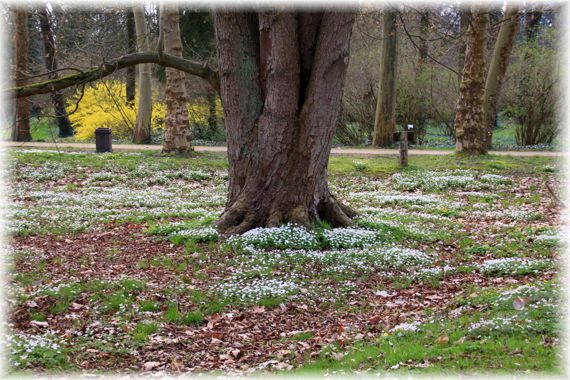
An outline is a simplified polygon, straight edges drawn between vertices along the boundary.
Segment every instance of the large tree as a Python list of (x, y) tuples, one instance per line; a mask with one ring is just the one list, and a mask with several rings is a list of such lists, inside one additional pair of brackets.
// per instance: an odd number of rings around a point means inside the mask
[(391, 144), (393, 140), (393, 133), (396, 129), (395, 111), (396, 103), (396, 73), (397, 51), (397, 27), (396, 22), (397, 14), (397, 10), (393, 8), (386, 8), (383, 12), (383, 28), (382, 51), (380, 61), (380, 76), (378, 88), (378, 94), (375, 118), (373, 138), (373, 145), (378, 146), (385, 146)]
[[(49, 79), (56, 79), (59, 77), (58, 72), (58, 67), (55, 52), (56, 54), (56, 49), (55, 38), (52, 30), (50, 14), (47, 7), (43, 7), (38, 10), (38, 15), (39, 17), (44, 49), (44, 59)], [(65, 100), (62, 91), (51, 92), (51, 97), (57, 122), (59, 133), (59, 137), (66, 137), (73, 136), (74, 132), (65, 107)]]
[(218, 52), (221, 96), (224, 107), (228, 146), (229, 170), (229, 193), (226, 208), (217, 225), (223, 233), (241, 233), (256, 226), (274, 226), (287, 222), (308, 226), (311, 220), (319, 219), (328, 221), (332, 226), (344, 226), (351, 223), (352, 211), (338, 202), (330, 192), (327, 181), (327, 164), (340, 108), (342, 91), (349, 55), (349, 43), (355, 16), (354, 12), (324, 12), (300, 13), (267, 11), (260, 13), (217, 12), (214, 16)]
[(131, 65), (152, 62), (182, 70), (204, 78), (220, 93), (224, 110), (228, 149), (229, 171), (228, 201), (217, 225), (223, 234), (240, 233), (259, 226), (274, 226), (288, 222), (309, 226), (313, 220), (323, 220), (334, 226), (350, 225), (356, 212), (341, 203), (331, 194), (327, 180), (327, 166), (340, 108), (342, 93), (349, 55), (349, 43), (355, 16), (355, 11), (294, 12), (285, 11), (245, 12), (216, 12), (214, 16), (219, 66), (219, 74), (204, 65), (167, 54), (151, 53), (138, 53), (120, 57), (88, 72), (73, 74), (55, 81), (12, 89), (11, 93), (16, 97), (44, 93), (97, 79)]
[(487, 152), (486, 142), (488, 138), (488, 132), (484, 120), (483, 104), (485, 80), (484, 76), (486, 31), (489, 17), (487, 11), (478, 7), (473, 7), (471, 13), (471, 21), (467, 30), (465, 58), (460, 89), (460, 94), (457, 103), (455, 121), (456, 151), (477, 154), (483, 154)]
[[(189, 139), (189, 127), (186, 90), (185, 85), (185, 73), (179, 70), (171, 68), (166, 68), (166, 87), (165, 91), (166, 115), (163, 144), (163, 152), (169, 152), (183, 153), (189, 151), (191, 147)], [(161, 46), (163, 46), (165, 52), (174, 56), (182, 57), (182, 44), (180, 35), (179, 18), (179, 11), (176, 3), (172, 3), (167, 6), (160, 7), (161, 27)]]
[[(16, 86), (21, 86), (26, 84), (27, 80), (29, 64), (28, 59), (29, 42), (28, 25), (28, 13), (25, 9), (15, 7), (12, 11), (12, 16), (14, 31), (14, 81)], [(30, 99), (27, 97), (21, 97), (16, 100), (16, 109), (14, 123), (12, 129), (12, 140), (17, 141), (31, 141), (30, 126)]]
[[(125, 10), (126, 14), (127, 43), (127, 52), (131, 54), (136, 52), (136, 45), (137, 47), (134, 13), (132, 9), (129, 8)], [(135, 97), (136, 89), (136, 66), (131, 66), (126, 68), (126, 100), (128, 104), (132, 105), (134, 101)]]
[(509, 6), (504, 15), (495, 44), (489, 68), (485, 85), (484, 110), (485, 112), (484, 117), (487, 130), (485, 145), (489, 149), (492, 144), (492, 131), (496, 123), (497, 111), (497, 104), (501, 89), (503, 80), (505, 76), (515, 38), (518, 30), (519, 20), (519, 9), (515, 6)]

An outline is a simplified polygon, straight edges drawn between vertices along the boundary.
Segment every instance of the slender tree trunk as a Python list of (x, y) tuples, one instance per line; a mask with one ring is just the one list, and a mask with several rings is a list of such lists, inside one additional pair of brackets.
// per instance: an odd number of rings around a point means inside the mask
[(473, 7), (472, 12), (473, 17), (467, 32), (467, 44), (459, 98), (457, 103), (455, 120), (456, 142), (456, 151), (480, 154), (485, 154), (487, 150), (485, 143), (488, 138), (488, 131), (485, 125), (483, 108), (484, 88), (485, 80), (484, 76), (486, 31), (488, 20), (487, 10)]
[(424, 66), (427, 60), (428, 50), (428, 43), (427, 43), (429, 27), (429, 9), (424, 9), (420, 17), (420, 34), (419, 51), (419, 55), (418, 66), (421, 70)]
[(470, 9), (462, 7), (460, 10), (460, 32), (461, 36), (460, 40), (460, 45), (458, 57), (458, 83), (461, 84), (462, 78), (462, 72), (464, 67), (467, 35), (468, 28), (470, 23), (471, 13)]
[[(151, 69), (150, 64), (147, 63), (139, 65), (139, 92), (137, 116), (133, 136), (133, 142), (142, 144), (150, 142), (150, 136), (152, 112), (152, 98)], [(137, 47), (139, 52), (149, 51), (149, 42), (143, 4), (134, 6), (133, 10), (137, 37)]]
[(214, 136), (216, 132), (217, 128), (216, 105), (216, 96), (215, 92), (209, 92), (207, 96), (208, 108), (208, 127), (210, 135), (210, 136)]
[[(135, 25), (134, 14), (132, 9), (126, 9), (126, 16), (127, 38), (127, 50), (129, 54), (136, 53), (136, 48), (137, 44), (136, 39), (136, 30)], [(129, 66), (126, 70), (126, 102), (132, 105), (135, 99), (136, 87), (136, 66)]]
[(220, 90), (224, 108), (229, 160), (229, 189), (227, 206), (218, 223), (219, 228), (224, 234), (241, 233), (258, 226), (275, 226), (288, 221), (309, 227), (311, 220), (325, 220), (334, 226), (350, 225), (353, 211), (336, 201), (329, 191), (327, 180), (327, 164), (340, 108), (343, 84), (348, 63), (350, 36), (355, 17), (354, 12), (297, 13), (281, 12), (251, 13), (215, 12), (214, 17), (219, 58)]
[(485, 87), (484, 108), (488, 139), (484, 142), (488, 150), (492, 144), (492, 131), (496, 123), (497, 113), (497, 104), (501, 89), (502, 83), (506, 73), (510, 56), (518, 29), (519, 21), (519, 12), (518, 8), (513, 6), (507, 9), (503, 18), (497, 39), (495, 43), (494, 49), (487, 76)]
[[(166, 68), (166, 115), (163, 146), (163, 152), (168, 152), (183, 153), (191, 150), (185, 81), (185, 73), (176, 69)], [(161, 22), (164, 47), (165, 52), (174, 56), (182, 57), (182, 44), (180, 35), (179, 20), (179, 12), (177, 3), (172, 3), (165, 7), (161, 7)]]
[[(38, 12), (44, 47), (44, 59), (49, 79), (53, 80), (58, 78), (57, 67), (57, 63), (55, 55), (55, 40), (51, 26), (50, 16), (46, 8), (40, 8)], [(66, 137), (73, 136), (74, 132), (65, 107), (65, 100), (62, 92), (60, 91), (51, 93), (52, 102), (53, 104), (59, 131), (59, 137)]]
[[(25, 9), (16, 7), (12, 11), (12, 17), (14, 25), (14, 46), (15, 50), (14, 71), (14, 78), (16, 86), (26, 85), (29, 68), (28, 57), (29, 51), (28, 17), (28, 13)], [(12, 131), (12, 140), (17, 141), (31, 141), (30, 126), (30, 102), (29, 98), (25, 97), (16, 99), (16, 113)]]
[(383, 146), (390, 145), (393, 141), (393, 133), (396, 129), (395, 117), (396, 93), (396, 73), (397, 51), (397, 31), (396, 24), (397, 10), (390, 8), (384, 10), (383, 15), (383, 31), (382, 50), (378, 96), (373, 137), (373, 145), (378, 146)]

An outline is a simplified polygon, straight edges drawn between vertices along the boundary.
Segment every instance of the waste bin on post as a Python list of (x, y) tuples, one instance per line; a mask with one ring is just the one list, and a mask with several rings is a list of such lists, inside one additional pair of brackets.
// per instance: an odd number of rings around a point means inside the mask
[(103, 153), (112, 152), (112, 134), (110, 128), (97, 128), (95, 131), (96, 153)]

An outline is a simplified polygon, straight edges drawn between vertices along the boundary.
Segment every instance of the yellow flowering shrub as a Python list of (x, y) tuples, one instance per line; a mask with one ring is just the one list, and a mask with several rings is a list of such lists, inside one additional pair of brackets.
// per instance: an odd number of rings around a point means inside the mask
[[(94, 138), (94, 133), (97, 128), (111, 128), (115, 138), (122, 139), (130, 139), (136, 119), (138, 100), (138, 92), (132, 105), (126, 104), (126, 85), (118, 81), (99, 81), (85, 88), (84, 94), (76, 111), (71, 113), (75, 109), (78, 96), (68, 100), (67, 109), (70, 113), (69, 117), (75, 129), (75, 137), (79, 140), (85, 140)], [(188, 104), (189, 119), (190, 125), (206, 125), (209, 113), (209, 108), (206, 100)], [(151, 129), (155, 130), (163, 127), (166, 114), (166, 107), (164, 103), (158, 100), (158, 92), (153, 92), (153, 105)], [(222, 118), (222, 109), (220, 99), (216, 97), (216, 118)]]

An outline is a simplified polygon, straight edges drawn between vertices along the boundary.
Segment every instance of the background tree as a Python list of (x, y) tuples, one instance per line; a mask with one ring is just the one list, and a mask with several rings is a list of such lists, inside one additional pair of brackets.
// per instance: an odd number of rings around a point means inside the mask
[(484, 109), (484, 117), (487, 130), (485, 145), (488, 150), (492, 144), (492, 135), (493, 129), (496, 124), (497, 112), (497, 104), (501, 89), (502, 84), (506, 73), (515, 38), (518, 30), (519, 20), (519, 11), (517, 7), (513, 6), (509, 6), (503, 17), (493, 52), (487, 75), (485, 86)]
[[(136, 31), (135, 25), (134, 14), (132, 9), (125, 9), (126, 17), (127, 41), (127, 53), (135, 53), (137, 48)], [(136, 66), (131, 66), (126, 69), (126, 99), (127, 103), (131, 104), (135, 101), (136, 85)]]
[[(171, 68), (166, 68), (166, 87), (165, 94), (167, 107), (164, 133), (163, 148), (163, 152), (170, 152), (183, 153), (189, 151), (191, 147), (190, 141), (186, 91), (185, 86), (185, 73), (181, 71)], [(179, 20), (179, 11), (176, 3), (172, 3), (167, 6), (161, 7), (161, 11), (162, 41), (165, 52), (177, 57), (182, 57), (182, 44), (180, 35)]]
[[(143, 63), (138, 68), (139, 72), (138, 107), (137, 116), (134, 128), (133, 139), (134, 143), (150, 143), (150, 136), (152, 112), (152, 93), (151, 70), (149, 63)], [(142, 5), (135, 5), (133, 9), (137, 38), (137, 50), (140, 52), (148, 52), (150, 49), (149, 42), (149, 38), (147, 30), (144, 10), (144, 6)]]
[(393, 140), (392, 134), (396, 129), (395, 118), (396, 96), (396, 73), (397, 51), (397, 28), (396, 24), (397, 10), (390, 8), (386, 8), (383, 13), (383, 39), (381, 60), (380, 79), (378, 87), (378, 98), (375, 119), (373, 141), (373, 145), (378, 146), (383, 146), (390, 145)]
[[(28, 56), (29, 43), (28, 24), (28, 11), (23, 8), (14, 7), (12, 11), (12, 17), (14, 29), (14, 49), (15, 53), (14, 60), (14, 80), (16, 86), (21, 86), (26, 84), (29, 73)], [(31, 141), (30, 126), (30, 99), (26, 97), (16, 99), (16, 111), (15, 118), (12, 130), (12, 140), (17, 141)]]
[(488, 138), (488, 131), (484, 122), (483, 101), (485, 80), (484, 76), (486, 32), (489, 16), (486, 10), (473, 7), (471, 11), (472, 18), (467, 31), (465, 59), (455, 119), (456, 151), (469, 153), (484, 154), (487, 150), (485, 143)]
[[(44, 50), (44, 59), (49, 79), (57, 79), (59, 76), (57, 71), (58, 67), (56, 57), (56, 45), (51, 23), (51, 17), (47, 8), (48, 7), (43, 7), (38, 10), (38, 14), (42, 35)], [(74, 132), (65, 107), (65, 100), (62, 91), (57, 91), (52, 93), (51, 92), (51, 97), (57, 122), (59, 133), (59, 137), (66, 137), (73, 136)]]

